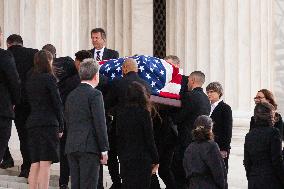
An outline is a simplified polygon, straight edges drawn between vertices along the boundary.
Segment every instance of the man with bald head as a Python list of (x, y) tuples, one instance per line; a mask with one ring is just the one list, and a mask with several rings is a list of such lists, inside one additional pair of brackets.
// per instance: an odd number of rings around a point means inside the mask
[(194, 71), (189, 75), (188, 80), (188, 92), (186, 92), (181, 96), (181, 100), (182, 104), (181, 111), (176, 115), (175, 120), (178, 126), (178, 146), (174, 158), (174, 163), (173, 168), (177, 184), (177, 188), (182, 189), (186, 189), (186, 180), (182, 162), (184, 153), (189, 144), (192, 142), (192, 138), (191, 131), (193, 130), (193, 126), (194, 122), (198, 116), (203, 115), (209, 115), (211, 107), (210, 102), (207, 96), (203, 91), (202, 87), (205, 81), (205, 75), (200, 71)]
[(122, 70), (123, 78), (117, 79), (114, 80), (111, 85), (110, 90), (105, 101), (105, 105), (107, 113), (113, 116), (114, 118), (109, 131), (109, 141), (110, 147), (108, 164), (111, 177), (113, 182), (112, 189), (117, 189), (121, 188), (121, 180), (119, 174), (119, 166), (117, 158), (116, 143), (116, 133), (115, 124), (116, 112), (119, 111), (121, 106), (127, 102), (126, 94), (128, 87), (131, 83), (135, 81), (140, 83), (146, 87), (149, 97), (150, 95), (150, 87), (147, 82), (140, 78), (138, 74), (138, 66), (136, 60), (131, 58), (127, 58), (124, 62), (122, 66)]

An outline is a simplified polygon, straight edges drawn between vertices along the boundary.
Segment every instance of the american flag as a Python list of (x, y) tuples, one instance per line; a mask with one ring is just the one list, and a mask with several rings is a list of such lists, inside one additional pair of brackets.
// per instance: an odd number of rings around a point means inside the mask
[(122, 77), (122, 70), (121, 68), (123, 63), (126, 58), (132, 58), (136, 60), (138, 64), (138, 72), (139, 76), (147, 82), (151, 86), (152, 94), (158, 96), (162, 97), (175, 99), (179, 99), (179, 92), (181, 88), (181, 70), (166, 62), (165, 60), (154, 57), (143, 55), (138, 55), (140, 56), (125, 57), (117, 59), (112, 59), (105, 61), (101, 61), (100, 73), (106, 76), (111, 80)]

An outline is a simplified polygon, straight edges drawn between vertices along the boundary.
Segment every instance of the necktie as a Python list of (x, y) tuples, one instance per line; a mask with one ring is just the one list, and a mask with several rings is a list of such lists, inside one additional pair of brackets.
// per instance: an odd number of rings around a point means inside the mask
[(100, 51), (97, 51), (96, 54), (97, 54), (96, 57), (96, 61), (101, 61), (100, 55)]

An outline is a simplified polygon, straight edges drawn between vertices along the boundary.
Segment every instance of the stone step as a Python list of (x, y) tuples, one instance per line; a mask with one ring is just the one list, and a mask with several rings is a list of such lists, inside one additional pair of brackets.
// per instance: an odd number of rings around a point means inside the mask
[[(27, 179), (15, 176), (4, 175), (0, 175), (0, 189), (4, 188), (7, 189), (7, 188), (12, 189), (28, 189)], [(49, 189), (58, 189), (58, 186), (50, 186)]]

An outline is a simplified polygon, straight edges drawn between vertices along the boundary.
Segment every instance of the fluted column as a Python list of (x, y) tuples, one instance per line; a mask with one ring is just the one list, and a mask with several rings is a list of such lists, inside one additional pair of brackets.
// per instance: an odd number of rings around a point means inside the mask
[(200, 0), (167, 0), (167, 25), (167, 54), (175, 54), (181, 58), (185, 74), (195, 70), (202, 70), (206, 75), (206, 80), (205, 87), (209, 82), (218, 81), (224, 86), (225, 93), (224, 99), (234, 108), (235, 112), (246, 113), (253, 109), (254, 103), (253, 98), (259, 88), (264, 88), (273, 89), (273, 75), (274, 71), (273, 64), (273, 48), (271, 44), (273, 41), (273, 8), (272, 6), (273, 0)]

